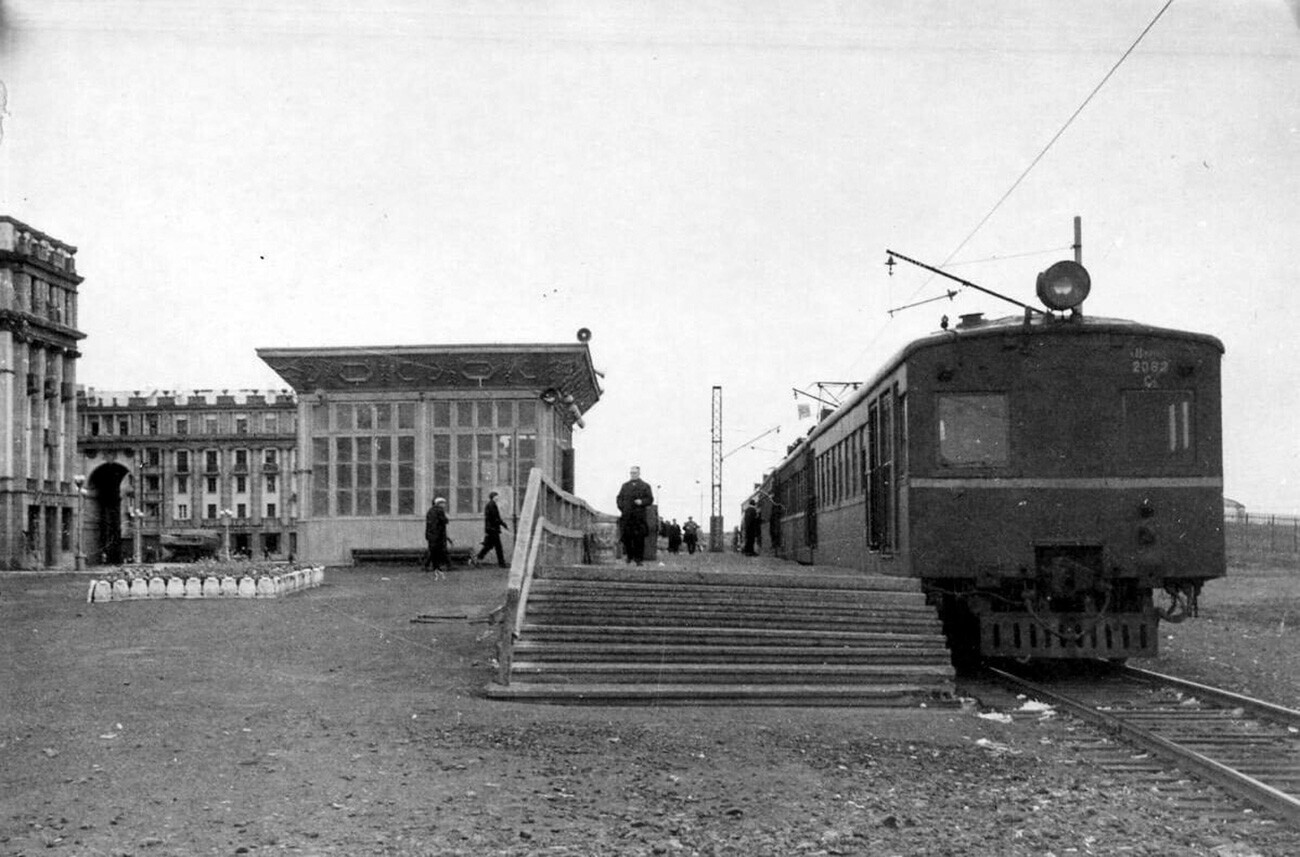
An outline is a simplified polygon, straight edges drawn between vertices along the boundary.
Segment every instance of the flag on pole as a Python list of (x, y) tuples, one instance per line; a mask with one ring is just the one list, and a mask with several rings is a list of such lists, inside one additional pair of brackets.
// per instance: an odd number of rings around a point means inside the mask
[(810, 405), (802, 403), (798, 403), (797, 406), (797, 413), (798, 419), (806, 419), (811, 417), (811, 412)]

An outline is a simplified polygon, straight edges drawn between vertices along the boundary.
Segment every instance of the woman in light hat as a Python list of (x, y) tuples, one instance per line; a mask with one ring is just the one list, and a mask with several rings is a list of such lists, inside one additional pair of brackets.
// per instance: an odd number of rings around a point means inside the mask
[(426, 516), (425, 536), (428, 547), (426, 557), (425, 570), (437, 572), (442, 571), (449, 566), (448, 543), (448, 517), (446, 511), (447, 500), (438, 496), (433, 502)]

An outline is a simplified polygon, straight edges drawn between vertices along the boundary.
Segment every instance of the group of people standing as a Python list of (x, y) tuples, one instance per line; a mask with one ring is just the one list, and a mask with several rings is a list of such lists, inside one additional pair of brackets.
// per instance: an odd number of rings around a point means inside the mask
[(661, 521), (659, 529), (659, 535), (667, 540), (667, 551), (673, 555), (679, 553), (684, 543), (689, 554), (694, 554), (697, 550), (700, 531), (700, 526), (691, 516), (684, 524), (679, 524), (675, 518), (670, 521)]

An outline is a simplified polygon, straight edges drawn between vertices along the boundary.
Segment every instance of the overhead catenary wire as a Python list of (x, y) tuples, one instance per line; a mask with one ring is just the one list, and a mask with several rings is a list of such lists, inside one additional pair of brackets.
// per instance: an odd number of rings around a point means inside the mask
[[(1167, 0), (1129, 46), (1036, 155), (981, 219), (947, 255), (939, 266), (949, 265), (956, 256), (978, 233), (1024, 181), (1135, 50), (1173, 4), (1174, 0)], [(854, 359), (853, 364), (873, 348), (892, 319), (892, 314), (878, 328), (865, 347)], [(917, 295), (931, 283), (937, 275), (932, 273), (913, 291), (903, 303), (912, 303)]]

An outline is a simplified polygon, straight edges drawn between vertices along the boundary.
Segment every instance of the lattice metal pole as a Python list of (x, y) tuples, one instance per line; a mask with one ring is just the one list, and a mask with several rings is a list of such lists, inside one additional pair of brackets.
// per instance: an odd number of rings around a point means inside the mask
[(724, 548), (722, 502), (722, 386), (712, 386), (712, 501), (710, 523), (710, 552), (721, 552)]

